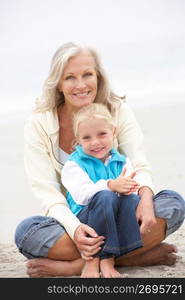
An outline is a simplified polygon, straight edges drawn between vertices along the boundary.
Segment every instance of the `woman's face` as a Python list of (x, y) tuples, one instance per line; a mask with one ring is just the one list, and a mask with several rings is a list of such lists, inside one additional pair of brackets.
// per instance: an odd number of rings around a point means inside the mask
[(95, 63), (93, 57), (88, 53), (80, 53), (71, 58), (65, 68), (61, 79), (58, 87), (60, 92), (63, 92), (65, 100), (65, 103), (73, 109), (78, 109), (95, 101), (97, 91), (97, 87), (98, 83), (97, 74), (95, 68)]

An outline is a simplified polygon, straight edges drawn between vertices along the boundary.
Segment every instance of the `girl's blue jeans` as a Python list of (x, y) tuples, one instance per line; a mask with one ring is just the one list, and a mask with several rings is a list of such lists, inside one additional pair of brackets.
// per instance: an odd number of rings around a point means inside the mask
[[(16, 229), (15, 234), (15, 242), (20, 252), (29, 259), (39, 257), (47, 257), (48, 251), (61, 236), (66, 232), (63, 226), (55, 219), (51, 217), (41, 216), (33, 216), (25, 219), (19, 223)], [(185, 216), (185, 202), (181, 195), (174, 191), (170, 190), (163, 190), (154, 196), (154, 208), (156, 217), (162, 218), (166, 220), (167, 228), (166, 232), (166, 236), (176, 231), (182, 224), (184, 220)], [(131, 230), (131, 223), (129, 220), (129, 225), (123, 230), (127, 230), (129, 234), (124, 235), (126, 239), (128, 235), (134, 235), (133, 230)], [(107, 251), (109, 246), (113, 246), (109, 242), (105, 244)], [(128, 251), (131, 251), (131, 244), (129, 240), (128, 245)], [(120, 246), (124, 248), (125, 246), (125, 242), (121, 241)], [(102, 221), (96, 218), (95, 223), (97, 223)], [(82, 215), (83, 218), (86, 218), (86, 214), (84, 209), (84, 216)], [(114, 228), (109, 227), (110, 233)], [(136, 243), (138, 240), (138, 248), (139, 246), (139, 239), (136, 238)], [(79, 217), (83, 213), (79, 212)], [(111, 239), (107, 236), (108, 241)], [(118, 231), (118, 237), (119, 235), (119, 229)], [(105, 254), (102, 252), (103, 256)], [(104, 248), (101, 250), (104, 251)], [(103, 217), (101, 214), (101, 218)], [(93, 196), (96, 197), (97, 195)]]
[(92, 199), (90, 199), (89, 203), (77, 216), (81, 222), (87, 224), (91, 227), (94, 228), (98, 235), (105, 236), (105, 242), (103, 248), (94, 256), (99, 256), (101, 259), (113, 256), (117, 257), (127, 253), (143, 245), (141, 238), (139, 227), (136, 217), (136, 213), (135, 213), (139, 200), (138, 196), (136, 194), (132, 194), (128, 196), (124, 195), (118, 195), (117, 193), (105, 190), (94, 195)]

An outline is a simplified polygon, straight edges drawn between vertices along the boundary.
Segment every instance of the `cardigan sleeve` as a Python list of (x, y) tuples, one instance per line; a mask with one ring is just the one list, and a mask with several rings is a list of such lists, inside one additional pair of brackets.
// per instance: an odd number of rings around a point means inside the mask
[(26, 172), (34, 195), (36, 196), (36, 198), (41, 200), (43, 209), (44, 215), (54, 217), (66, 230), (72, 239), (74, 238), (74, 233), (77, 227), (81, 224), (78, 218), (72, 213), (62, 192), (62, 186), (60, 180), (60, 174), (57, 173), (54, 167), (49, 153), (48, 144), (48, 138), (42, 126), (41, 122), (35, 118), (34, 118), (27, 121), (25, 125), (24, 132), (24, 139), (25, 143), (24, 148), (24, 160)]

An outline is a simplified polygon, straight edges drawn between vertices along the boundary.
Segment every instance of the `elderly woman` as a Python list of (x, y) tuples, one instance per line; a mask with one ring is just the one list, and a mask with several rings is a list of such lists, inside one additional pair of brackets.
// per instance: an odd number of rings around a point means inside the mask
[(25, 168), (35, 196), (43, 202), (43, 216), (33, 216), (22, 221), (17, 227), (15, 235), (15, 242), (20, 252), (30, 260), (26, 264), (29, 277), (55, 276), (65, 276), (80, 275), (85, 260), (89, 259), (98, 252), (103, 242), (104, 237), (97, 234), (93, 228), (81, 223), (69, 208), (65, 196), (65, 191), (60, 178), (61, 170), (67, 159), (69, 154), (73, 151), (74, 137), (72, 126), (72, 118), (74, 113), (84, 106), (94, 102), (102, 103), (106, 105), (111, 113), (117, 126), (117, 138), (114, 146), (119, 152), (128, 156), (137, 175), (135, 179), (140, 185), (138, 193), (140, 201), (136, 211), (136, 216), (139, 224), (144, 246), (116, 259), (117, 266), (126, 266), (166, 264), (170, 265), (175, 263), (177, 250), (175, 246), (162, 242), (166, 236), (177, 230), (184, 221), (185, 211), (185, 201), (176, 191), (165, 190), (155, 195), (151, 177), (151, 170), (143, 149), (143, 135), (132, 111), (125, 101), (112, 92), (96, 50), (71, 43), (59, 47), (52, 60), (49, 74), (44, 84), (42, 96), (37, 100), (35, 110), (25, 126)]

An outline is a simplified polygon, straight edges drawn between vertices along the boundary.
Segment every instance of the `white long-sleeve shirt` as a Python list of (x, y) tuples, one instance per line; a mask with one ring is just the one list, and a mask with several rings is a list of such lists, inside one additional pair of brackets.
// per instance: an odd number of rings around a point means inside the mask
[[(87, 205), (89, 199), (93, 197), (93, 195), (100, 191), (105, 190), (109, 190), (108, 183), (109, 179), (107, 180), (103, 179), (99, 180), (95, 183), (91, 180), (87, 173), (74, 161), (69, 160), (65, 164), (62, 170), (61, 174), (61, 178), (62, 182), (65, 187), (70, 193), (73, 199), (77, 204), (82, 205)], [(125, 176), (131, 175), (130, 174), (133, 169), (130, 162), (128, 158), (126, 158), (126, 163), (123, 167), (127, 169), (126, 170)]]

